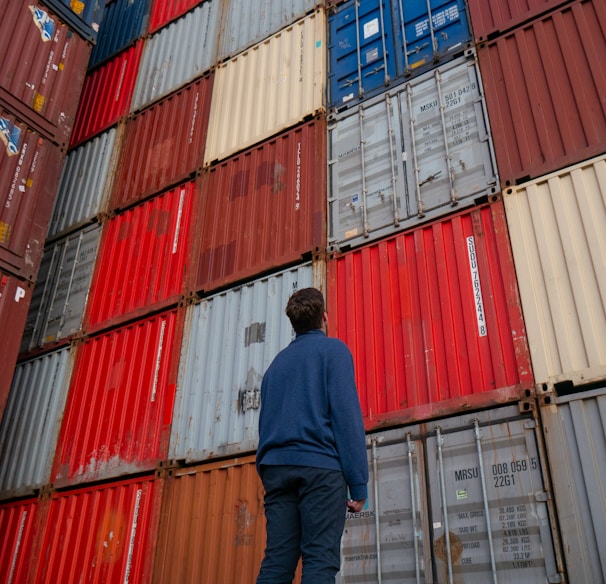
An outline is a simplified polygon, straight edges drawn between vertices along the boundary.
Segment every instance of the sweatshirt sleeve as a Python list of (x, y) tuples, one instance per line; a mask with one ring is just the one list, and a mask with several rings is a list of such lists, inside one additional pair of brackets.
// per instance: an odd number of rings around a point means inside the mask
[(340, 341), (336, 341), (328, 369), (328, 386), (331, 420), (337, 449), (343, 473), (349, 488), (350, 498), (354, 500), (362, 500), (367, 498), (368, 466), (365, 434), (360, 404), (355, 382), (353, 359), (347, 346)]

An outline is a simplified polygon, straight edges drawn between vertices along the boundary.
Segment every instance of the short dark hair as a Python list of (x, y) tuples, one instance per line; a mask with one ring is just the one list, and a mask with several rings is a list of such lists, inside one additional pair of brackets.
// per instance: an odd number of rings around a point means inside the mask
[(304, 288), (293, 293), (290, 297), (286, 306), (285, 312), (289, 319), (296, 333), (302, 333), (310, 330), (322, 328), (323, 316), (325, 309), (324, 297), (320, 291), (314, 288)]

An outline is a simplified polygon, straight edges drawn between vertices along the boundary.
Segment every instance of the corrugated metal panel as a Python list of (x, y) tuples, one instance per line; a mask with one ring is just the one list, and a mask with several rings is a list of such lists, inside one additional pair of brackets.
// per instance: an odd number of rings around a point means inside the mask
[(74, 33), (53, 14), (36, 2), (5, 2), (0, 11), (3, 33), (0, 37), (0, 54), (4, 56), (0, 62), (0, 85), (22, 103), (24, 108), (29, 108), (42, 116), (51, 125), (55, 141), (65, 146), (69, 141), (84, 79), (86, 67), (90, 53), (90, 45)]
[(144, 34), (147, 24), (150, 0), (113, 0), (106, 5), (96, 44), (92, 51), (89, 64), (90, 69), (113, 56)]
[(128, 318), (139, 317), (146, 313), (177, 303), (185, 291), (185, 275), (191, 271), (190, 252), (192, 245), (190, 231), (197, 195), (194, 181), (189, 182), (140, 204), (112, 218), (105, 226), (86, 313), (84, 327), (87, 332), (114, 325)]
[(105, 6), (105, 0), (43, 0), (43, 2), (58, 14), (75, 30), (84, 38), (94, 42), (96, 38), (103, 15)]
[(166, 457), (175, 390), (179, 349), (181, 343), (183, 314), (178, 310), (152, 317), (87, 340), (78, 349), (62, 425), (50, 480), (58, 486), (94, 481), (153, 469)]
[(602, 543), (606, 538), (606, 470), (604, 464), (606, 457), (606, 389), (600, 389), (564, 397), (549, 396), (541, 408), (541, 418), (543, 425), (547, 451), (550, 462), (555, 499), (562, 537), (564, 553), (571, 583), (588, 584), (606, 581), (606, 549)]
[(71, 139), (71, 148), (78, 145), (111, 126), (128, 113), (133, 93), (143, 45), (142, 40), (116, 57), (87, 75), (81, 96), (80, 103)]
[(265, 519), (263, 509), (263, 489), (257, 474), (253, 457), (238, 459), (173, 471), (172, 476), (165, 481), (153, 581), (158, 584), (183, 584), (187, 582), (202, 582), (228, 584), (241, 584), (247, 582), (254, 582), (263, 556), (265, 541)]
[(195, 289), (209, 292), (240, 280), (300, 261), (318, 248), (326, 248), (325, 223), (325, 171), (326, 125), (323, 117), (281, 134), (277, 137), (208, 169), (203, 175), (201, 188), (203, 201), (196, 245), (200, 254)]
[(458, 59), (367, 101), (343, 114), (333, 117), (329, 123), (328, 153), (329, 191), (329, 243), (341, 248), (359, 245), (453, 211), (457, 207), (473, 204), (478, 197), (495, 193), (499, 188), (478, 66), (472, 52), (467, 58)]
[(115, 178), (111, 202), (111, 209), (122, 208), (151, 194), (159, 192), (190, 177), (202, 165), (208, 126), (208, 120), (214, 75), (210, 74), (192, 83), (186, 87), (135, 115), (127, 125), (120, 157), (120, 164)]
[(475, 40), (478, 42), (495, 37), (528, 21), (533, 19), (546, 12), (571, 1), (569, 0), (526, 0), (522, 2), (515, 0), (493, 0), (489, 2), (482, 0), (468, 0), (469, 12)]
[(176, 89), (210, 69), (216, 63), (216, 50), (218, 38), (218, 25), (220, 10), (220, 0), (210, 0), (203, 3), (198, 7), (153, 35), (146, 40), (141, 64), (139, 70), (131, 110), (136, 110)]
[(121, 127), (110, 129), (70, 152), (66, 158), (54, 206), (53, 213), (48, 233), (48, 238), (55, 237), (69, 230), (82, 226), (105, 210), (119, 153)]
[(483, 45), (479, 45), (478, 57), (483, 77), (501, 184), (506, 187), (565, 167), (606, 152), (606, 63), (603, 57), (606, 52), (606, 32), (603, 24), (606, 20), (606, 3), (578, 0), (556, 12), (534, 21)]
[(337, 108), (346, 107), (383, 90), (396, 80), (420, 73), (460, 54), (470, 45), (471, 37), (465, 0), (375, 0), (362, 2), (350, 0), (337, 8), (329, 18), (329, 106)]
[(198, 4), (205, 0), (173, 0), (169, 3), (164, 0), (154, 0), (151, 8), (149, 20), (148, 32), (153, 33), (173, 20), (176, 19)]
[(225, 158), (232, 154), (289, 128), (324, 109), (324, 101), (326, 70), (325, 55), (325, 38), (326, 18), (323, 10), (319, 10), (217, 67), (212, 99), (208, 136), (204, 161), (208, 163)]
[(537, 437), (537, 424), (531, 415), (521, 415), (517, 407), (513, 406), (444, 419), (437, 424), (411, 426), (368, 435), (368, 457), (370, 473), (369, 499), (363, 512), (348, 515), (342, 541), (342, 563), (338, 583), (465, 582), (471, 584), (524, 582), (528, 583), (563, 582), (556, 544), (555, 527), (550, 524), (551, 504), (543, 476), (543, 460)]
[(72, 366), (71, 349), (67, 347), (17, 365), (13, 379), (11, 391), (0, 429), (0, 498), (4, 499), (30, 494), (49, 482), (52, 463), (68, 388)]
[[(10, 388), (19, 349), (18, 340), (24, 328), (31, 299), (33, 286), (29, 281), (21, 280), (8, 273), (0, 266), (0, 331), (6, 331), (0, 337), (0, 386), (0, 419), (2, 418)], [(5, 333), (11, 330), (10, 334)]]
[(21, 277), (34, 280), (38, 271), (49, 221), (64, 158), (63, 154), (59, 148), (43, 138), (10, 112), (0, 106), (0, 266)]
[(41, 584), (80, 582), (127, 583), (145, 584), (151, 582), (154, 545), (157, 530), (162, 484), (149, 478), (142, 478), (100, 486), (53, 494), (48, 506), (46, 528), (39, 536), (40, 542), (32, 581)]
[(519, 285), (536, 383), (552, 384), (570, 380), (575, 384), (605, 378), (606, 371), (606, 156), (602, 156), (505, 191), (504, 200)]
[(288, 299), (295, 289), (313, 286), (312, 265), (306, 264), (210, 297), (189, 308), (182, 353), (178, 387), (170, 443), (170, 458), (197, 461), (219, 456), (230, 456), (255, 450), (258, 438), (257, 430), (261, 378), (267, 367), (280, 350), (289, 344), (293, 337), (293, 330), (283, 311)]
[(69, 337), (80, 332), (101, 236), (101, 225), (95, 224), (54, 242), (46, 245), (21, 342), (21, 352), (28, 351)]
[(12, 503), (0, 505), (0, 531), (3, 535), (3, 544), (0, 548), (0, 580), (6, 584), (18, 584), (26, 581), (28, 570), (30, 566), (32, 546), (35, 538), (35, 519), (38, 506), (36, 500), (25, 500)]
[(318, 5), (323, 5), (322, 0), (228, 0), (222, 27), (219, 54), (219, 61), (231, 57), (284, 28), (314, 9)]
[(388, 240), (331, 258), (327, 263), (327, 300), (330, 332), (348, 344), (353, 354), (360, 401), (368, 428), (390, 419), (396, 421), (417, 420), (474, 407), (516, 399), (534, 384), (502, 202), (480, 207), (402, 234)]

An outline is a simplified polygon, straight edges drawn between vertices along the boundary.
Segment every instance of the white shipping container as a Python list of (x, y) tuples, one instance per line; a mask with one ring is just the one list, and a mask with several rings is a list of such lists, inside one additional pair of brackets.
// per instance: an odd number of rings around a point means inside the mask
[(236, 152), (287, 129), (325, 109), (326, 59), (325, 37), (326, 33), (326, 19), (324, 10), (318, 10), (217, 67), (215, 73), (208, 133), (204, 161), (205, 165), (223, 159)]
[(220, 10), (220, 0), (210, 0), (202, 3), (196, 8), (149, 37), (145, 41), (141, 63), (139, 67), (130, 111), (136, 111), (182, 86), (206, 72), (216, 63), (218, 36), (218, 25)]
[(73, 362), (73, 353), (69, 346), (40, 357), (18, 364), (15, 371), (7, 405), (0, 427), (0, 498), (3, 499), (32, 494), (37, 489), (49, 482), (52, 463), (66, 400)]
[(393, 88), (342, 113), (329, 116), (328, 161), (329, 245), (342, 250), (362, 244), (473, 204), (478, 198), (498, 193), (498, 178), (478, 64), (474, 53), (470, 51), (467, 55)]
[(504, 191), (504, 202), (536, 384), (551, 386), (560, 383), (584, 383), (606, 378), (606, 154)]
[(47, 240), (71, 229), (76, 228), (91, 220), (104, 210), (108, 200), (116, 164), (120, 140), (118, 139), (119, 129), (114, 127), (71, 151), (66, 158), (48, 232)]
[(287, 346), (295, 336), (284, 310), (288, 299), (295, 290), (313, 285), (313, 264), (305, 264), (209, 297), (188, 308), (170, 441), (169, 457), (190, 462), (250, 452), (256, 449), (258, 438), (258, 416), (260, 404), (260, 385), (264, 372), (278, 352)]

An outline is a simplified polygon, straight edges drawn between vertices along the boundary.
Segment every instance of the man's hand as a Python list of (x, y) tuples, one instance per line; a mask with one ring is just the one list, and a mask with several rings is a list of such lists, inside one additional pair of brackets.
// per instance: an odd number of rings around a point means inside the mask
[(365, 504), (366, 500), (367, 499), (354, 501), (355, 500), (348, 499), (347, 503), (347, 507), (348, 511), (356, 513), (361, 511)]

